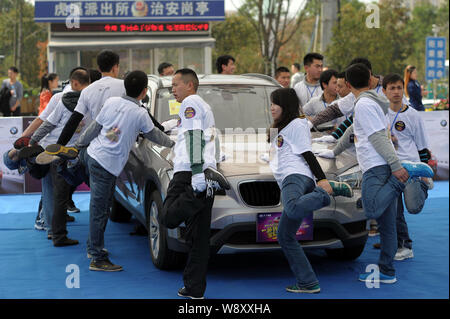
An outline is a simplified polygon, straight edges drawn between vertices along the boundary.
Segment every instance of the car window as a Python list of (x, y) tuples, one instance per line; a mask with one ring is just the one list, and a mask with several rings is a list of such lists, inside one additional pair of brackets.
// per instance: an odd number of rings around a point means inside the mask
[[(269, 127), (271, 123), (269, 97), (271, 92), (278, 87), (272, 86), (232, 85), (205, 85), (199, 87), (198, 94), (211, 106), (215, 119), (216, 127), (222, 131), (226, 128), (241, 128), (244, 130), (251, 128), (256, 129)], [(155, 113), (156, 119), (161, 122), (174, 118), (178, 118), (177, 105), (175, 99), (168, 88), (157, 90), (156, 98)]]

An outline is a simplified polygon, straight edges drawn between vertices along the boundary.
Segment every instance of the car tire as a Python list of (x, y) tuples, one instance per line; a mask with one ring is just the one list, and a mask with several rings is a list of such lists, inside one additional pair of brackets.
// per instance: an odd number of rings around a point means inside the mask
[(116, 222), (123, 223), (128, 222), (131, 220), (132, 214), (125, 209), (116, 199), (113, 195), (113, 197), (111, 211), (110, 215), (109, 217), (111, 221)]
[(358, 258), (362, 253), (365, 247), (365, 245), (358, 245), (356, 246), (346, 247), (338, 249), (326, 249), (327, 256), (333, 259), (342, 260), (354, 260)]
[(176, 269), (181, 267), (184, 260), (184, 254), (174, 251), (169, 249), (167, 243), (167, 228), (160, 224), (158, 220), (158, 214), (162, 211), (163, 203), (159, 191), (155, 190), (149, 196), (147, 208), (147, 219), (148, 239), (150, 254), (154, 265), (159, 269)]

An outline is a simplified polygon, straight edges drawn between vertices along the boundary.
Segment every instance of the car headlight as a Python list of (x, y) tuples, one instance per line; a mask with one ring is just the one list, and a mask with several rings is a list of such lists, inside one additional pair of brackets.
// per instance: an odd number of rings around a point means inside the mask
[(337, 177), (337, 181), (341, 182), (345, 182), (349, 184), (353, 189), (357, 188), (361, 188), (362, 180), (362, 173), (358, 166), (356, 166), (356, 169), (351, 169), (342, 174)]

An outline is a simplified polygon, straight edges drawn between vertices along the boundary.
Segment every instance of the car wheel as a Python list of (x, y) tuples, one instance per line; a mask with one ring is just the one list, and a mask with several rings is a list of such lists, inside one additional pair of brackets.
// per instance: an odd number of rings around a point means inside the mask
[(111, 212), (110, 217), (109, 217), (111, 221), (116, 222), (124, 223), (125, 222), (129, 222), (132, 216), (132, 214), (125, 209), (116, 199), (113, 195)]
[(153, 264), (160, 269), (170, 269), (179, 268), (184, 258), (183, 254), (170, 250), (167, 245), (167, 228), (159, 223), (158, 218), (163, 206), (162, 200), (159, 191), (155, 190), (151, 194), (149, 198), (149, 205), (147, 205), (148, 212), (147, 217), (148, 238), (150, 253)]
[(357, 245), (359, 246), (343, 247), (345, 248), (335, 249), (326, 249), (327, 256), (334, 259), (343, 260), (354, 260), (358, 258), (362, 253), (365, 247), (365, 245)]

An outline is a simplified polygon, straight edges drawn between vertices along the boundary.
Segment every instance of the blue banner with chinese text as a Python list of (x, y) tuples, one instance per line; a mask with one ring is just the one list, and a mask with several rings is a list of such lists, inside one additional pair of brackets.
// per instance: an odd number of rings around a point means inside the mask
[(181, 0), (137, 1), (133, 1), (111, 0), (107, 1), (93, 0), (83, 1), (35, 0), (35, 22), (46, 22), (63, 23), (69, 20), (78, 19), (79, 22), (112, 22), (116, 21), (127, 22), (134, 22), (139, 21), (143, 22), (162, 21), (203, 21), (224, 20), (225, 16), (224, 11), (224, 0)]

